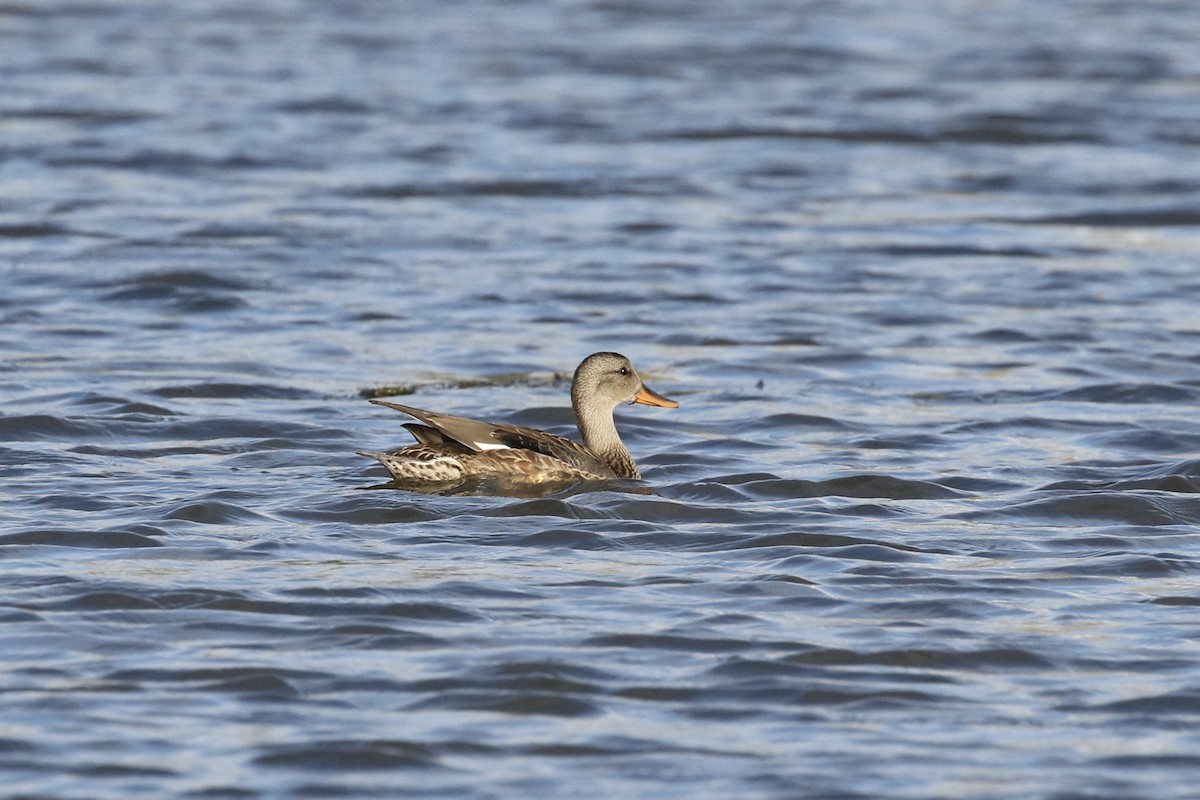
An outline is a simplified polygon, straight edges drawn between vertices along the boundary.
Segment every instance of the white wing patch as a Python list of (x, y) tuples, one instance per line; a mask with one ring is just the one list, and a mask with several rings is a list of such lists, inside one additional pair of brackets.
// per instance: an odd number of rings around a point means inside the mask
[(494, 450), (504, 450), (511, 449), (509, 446), (497, 441), (494, 437), (494, 433), (489, 433), (485, 438), (475, 439), (468, 441), (461, 439), (459, 440), (478, 452)]

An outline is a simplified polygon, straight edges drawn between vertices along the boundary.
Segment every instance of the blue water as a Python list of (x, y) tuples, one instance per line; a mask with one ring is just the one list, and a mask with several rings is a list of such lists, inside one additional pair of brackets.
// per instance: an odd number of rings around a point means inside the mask
[[(0, 5), (0, 788), (10, 798), (741, 798), (1192, 798), (1200, 773), (1200, 122), (1200, 8), (1189, 3), (575, 2), (29, 2)], [(404, 418), (364, 398), (399, 391), (411, 405), (572, 433), (567, 380), (578, 361), (594, 350), (620, 350), (680, 409), (620, 408), (617, 422), (646, 479), (644, 487), (591, 485), (540, 496), (428, 496), (391, 487), (381, 467), (354, 453), (405, 444)]]

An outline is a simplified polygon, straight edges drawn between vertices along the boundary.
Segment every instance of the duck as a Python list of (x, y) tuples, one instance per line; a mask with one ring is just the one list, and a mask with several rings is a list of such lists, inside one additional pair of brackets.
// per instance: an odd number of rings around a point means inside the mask
[(398, 482), (441, 483), (488, 476), (538, 483), (620, 479), (641, 480), (641, 473), (617, 431), (613, 411), (621, 403), (677, 408), (679, 404), (647, 387), (628, 358), (616, 352), (596, 352), (584, 359), (575, 370), (571, 384), (571, 402), (582, 443), (532, 427), (483, 421), (425, 410), (380, 399), (370, 399), (371, 403), (399, 411), (419, 421), (403, 424), (417, 442), (385, 452), (359, 451), (361, 455), (378, 460)]

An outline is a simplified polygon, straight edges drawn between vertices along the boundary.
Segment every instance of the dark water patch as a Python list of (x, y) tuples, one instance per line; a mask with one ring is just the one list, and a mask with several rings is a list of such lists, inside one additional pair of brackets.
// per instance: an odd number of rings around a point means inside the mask
[(209, 172), (220, 172), (293, 168), (305, 165), (298, 161), (240, 154), (213, 157), (190, 151), (162, 149), (143, 149), (130, 154), (96, 155), (70, 155), (45, 157), (44, 161), (48, 166), (62, 168), (96, 167), (106, 169), (158, 173), (171, 176), (188, 177), (197, 177)]
[(446, 514), (445, 510), (431, 503), (424, 497), (400, 505), (392, 503), (377, 504), (372, 501), (377, 497), (405, 497), (408, 493), (391, 491), (392, 484), (383, 484), (382, 488), (388, 490), (381, 493), (372, 491), (372, 487), (365, 487), (361, 490), (370, 494), (360, 496), (337, 496), (330, 500), (322, 499), (313, 504), (275, 509), (272, 514), (282, 519), (304, 522), (334, 522), (369, 526), (419, 522), (443, 518)]
[(675, 746), (666, 742), (626, 736), (609, 736), (590, 741), (586, 744), (560, 743), (544, 745), (533, 745), (516, 748), (516, 752), (530, 755), (569, 759), (586, 758), (622, 757), (634, 753), (689, 753), (693, 754), (727, 756), (732, 754), (727, 752)]
[[(110, 108), (89, 108), (44, 106), (20, 109), (6, 108), (6, 115), (19, 119), (60, 121), (90, 125), (115, 125), (130, 124), (152, 120), (161, 116), (152, 112), (141, 110)], [(6, 14), (22, 6), (7, 3), (4, 7)]]
[(860, 561), (894, 563), (911, 562), (917, 558), (910, 553), (901, 551), (893, 545), (869, 544), (858, 544), (843, 547), (829, 548), (826, 554), (834, 558), (852, 561)]
[(938, 484), (963, 493), (967, 495), (995, 495), (1026, 488), (1026, 484), (1016, 481), (1005, 480), (994, 477), (974, 476), (941, 476)]
[(37, 529), (8, 534), (0, 535), (0, 546), (9, 545), (32, 545), (79, 548), (112, 549), (127, 548), (160, 547), (164, 545), (155, 536), (129, 531), (101, 531), (58, 529)]
[(947, 441), (944, 437), (932, 434), (914, 433), (914, 434), (899, 436), (895, 435), (871, 437), (850, 442), (853, 447), (866, 450), (888, 450), (911, 451), (926, 449), (934, 449), (944, 446)]
[(698, 142), (734, 140), (757, 140), (768, 139), (809, 141), (807, 140), (863, 143), (907, 145), (933, 143), (934, 138), (920, 131), (883, 128), (831, 129), (827, 130), (795, 127), (734, 125), (721, 127), (696, 127), (659, 132), (639, 138), (650, 141), (671, 140)]
[(98, 284), (98, 288), (108, 288), (100, 297), (101, 302), (121, 304), (134, 302), (152, 304), (176, 313), (191, 314), (216, 313), (244, 308), (246, 303), (239, 295), (254, 288), (247, 284), (195, 270), (181, 270), (146, 273), (121, 281)]
[(578, 698), (552, 693), (530, 692), (481, 692), (454, 690), (445, 690), (437, 696), (418, 701), (407, 707), (411, 710), (430, 710), (480, 711), (518, 716), (579, 717), (600, 715), (601, 709), (596, 705)]
[(154, 601), (137, 594), (118, 591), (102, 591), (87, 593), (79, 596), (41, 604), (40, 609), (55, 611), (70, 611), (89, 612), (157, 610), (161, 609)]
[(292, 386), (258, 383), (239, 383), (219, 381), (210, 381), (201, 383), (163, 386), (150, 390), (151, 394), (165, 398), (256, 399), (310, 400), (321, 399), (319, 394)]
[(356, 772), (366, 770), (423, 769), (442, 767), (436, 752), (428, 746), (414, 742), (399, 740), (325, 740), (300, 744), (267, 746), (262, 753), (251, 759), (254, 765), (260, 767), (295, 769), (306, 771)]
[[(794, 584), (804, 586), (814, 586), (818, 585), (816, 581), (810, 580), (796, 575), (784, 573), (778, 573), (774, 574), (760, 574), (750, 578), (751, 582), (776, 582), (786, 584)], [(830, 605), (837, 605), (839, 601), (830, 601)]]
[(109, 415), (139, 415), (151, 417), (171, 417), (178, 416), (178, 413), (170, 409), (121, 397), (94, 393), (85, 393), (74, 400), (75, 405), (88, 406), (94, 406), (98, 405), (107, 406), (105, 410)]
[(55, 327), (47, 328), (43, 331), (46, 336), (50, 336), (75, 339), (89, 339), (105, 337), (110, 337), (116, 335), (113, 331), (96, 328), (90, 328), (75, 326), (69, 327)]
[(903, 709), (924, 708), (950, 702), (950, 698), (929, 692), (907, 689), (856, 689), (838, 685), (825, 685), (817, 684), (809, 688), (780, 687), (769, 681), (759, 686), (752, 685), (723, 690), (722, 695), (738, 696), (745, 702), (758, 704), (770, 700), (776, 707), (845, 707), (857, 712), (876, 711), (891, 711)]
[(355, 599), (379, 597), (383, 595), (379, 590), (369, 586), (340, 586), (336, 587), (316, 586), (306, 586), (287, 590), (283, 593), (289, 596), (324, 599), (342, 599), (351, 598)]
[(356, 115), (373, 113), (374, 109), (365, 102), (345, 97), (331, 95), (300, 100), (287, 101), (276, 106), (278, 110), (289, 113), (302, 114), (313, 114)]
[(1083, 441), (1099, 450), (1111, 452), (1142, 452), (1153, 457), (1169, 453), (1190, 453), (1200, 449), (1200, 433), (1154, 430), (1134, 429), (1099, 433), (1086, 437)]
[(268, 517), (239, 505), (216, 501), (200, 501), (176, 506), (162, 516), (163, 519), (180, 520), (209, 525), (231, 525), (266, 521)]
[(1164, 596), (1155, 598), (1149, 602), (1156, 605), (1169, 606), (1200, 607), (1200, 595), (1196, 596)]
[(900, 561), (912, 560), (916, 554), (928, 552), (914, 546), (876, 541), (840, 534), (793, 532), (782, 532), (742, 537), (723, 544), (718, 548), (724, 550), (737, 550), (759, 548), (800, 548), (837, 551), (838, 557), (861, 558), (867, 553), (875, 556), (869, 560)]
[(778, 430), (792, 431), (797, 430), (837, 431), (858, 430), (859, 426), (846, 421), (828, 417), (791, 412), (771, 414), (751, 420), (734, 423), (729, 429), (742, 433), (759, 432), (765, 430), (773, 431)]
[[(91, 285), (97, 288), (108, 288), (110, 292), (118, 294), (128, 292), (136, 296), (140, 292), (147, 292), (153, 294), (160, 292), (186, 289), (230, 292), (249, 291), (255, 288), (253, 284), (202, 270), (181, 269), (148, 271), (131, 277), (108, 281), (97, 282)], [(111, 299), (125, 299), (119, 296)]]
[(546, 596), (543, 592), (533, 587), (526, 587), (501, 581), (455, 580), (451, 579), (439, 583), (437, 588), (440, 595), (461, 598), (468, 603), (486, 600), (490, 601), (499, 600), (513, 602), (527, 601)]
[(1043, 491), (1088, 491), (1107, 490), (1115, 492), (1136, 492), (1141, 491), (1186, 494), (1200, 493), (1200, 476), (1186, 475), (1168, 475), (1163, 477), (1109, 481), (1079, 480), (1057, 482), (1043, 487)]
[(408, 685), (406, 690), (428, 693), (440, 693), (448, 691), (468, 690), (474, 692), (492, 691), (498, 693), (515, 692), (539, 694), (597, 694), (602, 691), (598, 681), (612, 677), (598, 669), (554, 661), (518, 661), (491, 665), (473, 671), (465, 677), (419, 680)]
[(995, 510), (966, 512), (962, 516), (969, 519), (982, 518), (1015, 518), (1029, 521), (1040, 520), (1065, 525), (1081, 522), (1114, 522), (1132, 525), (1159, 526), (1163, 525), (1194, 524), (1200, 522), (1200, 500), (1185, 496), (1132, 492), (1092, 491), (1032, 500)]
[[(826, 680), (832, 676), (859, 684), (894, 685), (898, 683), (909, 684), (951, 684), (955, 682), (937, 672), (917, 669), (908, 665), (901, 670), (890, 666), (885, 670), (864, 670), (865, 664), (836, 664), (837, 669), (830, 669), (822, 664), (753, 659), (734, 657), (708, 671), (707, 675), (722, 686), (721, 699), (728, 700), (736, 698), (743, 702), (757, 702), (765, 695), (790, 693), (808, 700), (811, 690), (823, 695), (828, 692), (850, 695), (856, 693), (854, 688), (840, 687)], [(798, 694), (791, 688), (799, 685), (809, 686)]]
[[(219, 452), (240, 452), (254, 449), (261, 442), (272, 442), (282, 438), (290, 439), (296, 449), (307, 448), (309, 442), (344, 441), (351, 435), (345, 430), (311, 425), (305, 422), (296, 422), (260, 415), (250, 418), (211, 416), (187, 416), (168, 421), (165, 426), (147, 431), (145, 425), (124, 425), (121, 420), (102, 421), (102, 430), (113, 435), (152, 435), (167, 441), (215, 442), (212, 446)], [(223, 439), (253, 440), (249, 442), (218, 442)]]
[(677, 686), (633, 685), (617, 689), (612, 691), (612, 695), (616, 697), (650, 702), (654, 702), (686, 704), (699, 699), (705, 694), (701, 688), (686, 688)]
[(1120, 227), (1141, 228), (1164, 227), (1189, 227), (1200, 226), (1200, 211), (1193, 207), (1167, 207), (1156, 209), (1131, 208), (1075, 214), (1051, 215), (1029, 218), (1001, 220), (1004, 222), (1035, 225), (1071, 225), (1095, 227)]
[(554, 498), (545, 498), (526, 502), (514, 503), (478, 512), (483, 517), (552, 517), (568, 519), (609, 519), (615, 515), (602, 511), (573, 504)]
[(703, 653), (722, 653), (782, 648), (783, 644), (714, 637), (684, 636), (673, 634), (631, 634), (623, 633), (598, 635), (587, 638), (580, 644), (585, 647), (625, 649), (638, 651), (645, 650), (658, 650), (674, 652)]
[(94, 429), (87, 423), (47, 414), (33, 414), (29, 415), (0, 416), (0, 441), (28, 441), (90, 438), (94, 433)]
[(269, 242), (279, 239), (285, 235), (284, 231), (277, 227), (229, 224), (208, 224), (180, 232), (179, 237), (202, 240), (255, 240)]
[(615, 226), (615, 230), (625, 234), (642, 235), (648, 235), (668, 233), (676, 229), (676, 225), (660, 220), (654, 220), (649, 219), (626, 223)]
[(1102, 141), (1089, 121), (1079, 121), (1035, 115), (990, 112), (981, 114), (968, 115), (940, 126), (937, 139), (957, 143), (1023, 146), (1062, 144), (1094, 144)]
[(1055, 549), (1085, 550), (1093, 554), (1101, 552), (1129, 551), (1137, 549), (1139, 541), (1145, 541), (1153, 537), (1156, 542), (1161, 538), (1154, 534), (1161, 530), (1157, 526), (1135, 526), (1117, 525), (1101, 533), (1073, 536), (1054, 537)]
[(59, 225), (43, 223), (27, 223), (23, 224), (0, 224), (0, 239), (33, 239), (77, 235), (74, 231)]
[(574, 550), (613, 550), (618, 546), (608, 537), (603, 534), (566, 528), (556, 528), (506, 539), (505, 545), (538, 548), (564, 548)]
[(782, 661), (792, 664), (831, 666), (851, 666), (874, 665), (907, 669), (962, 670), (997, 669), (1040, 670), (1053, 668), (1055, 664), (1040, 655), (1024, 649), (1011, 647), (969, 650), (907, 649), (871, 651), (820, 648), (783, 657)]
[(431, 602), (396, 602), (375, 604), (340, 602), (305, 602), (265, 600), (241, 596), (224, 596), (205, 603), (204, 608), (238, 613), (314, 617), (348, 616), (365, 619), (392, 618), (449, 623), (465, 623), (481, 620), (478, 615), (451, 605)]
[(255, 667), (215, 667), (211, 668), (136, 668), (113, 671), (105, 676), (105, 680), (117, 682), (139, 684), (189, 684), (197, 688), (218, 686), (224, 683), (258, 679), (265, 676), (277, 679), (290, 686), (293, 681), (324, 679), (330, 677), (325, 673), (314, 671), (274, 667), (267, 669)]
[(702, 481), (693, 483), (680, 484), (662, 487), (656, 490), (660, 495), (676, 500), (700, 503), (742, 503), (751, 499), (751, 494), (721, 483)]
[(818, 347), (823, 346), (823, 342), (818, 336), (814, 335), (799, 333), (785, 333), (772, 338), (767, 344), (771, 346), (791, 348), (796, 347)]
[(1149, 555), (1122, 553), (1100, 553), (1076, 562), (1059, 564), (1054, 571), (1064, 574), (1124, 578), (1163, 578), (1200, 572), (1200, 559), (1188, 555), (1165, 553)]
[[(897, 478), (883, 475), (855, 475), (821, 481), (810, 481), (799, 479), (785, 479), (767, 475), (764, 479), (747, 479), (743, 476), (733, 476), (744, 493), (757, 498), (782, 500), (824, 497), (881, 498), (896, 500), (946, 499), (966, 496), (963, 492), (935, 483)], [(728, 479), (717, 479), (724, 483)]]
[(426, 649), (445, 647), (448, 643), (444, 639), (415, 632), (372, 623), (353, 623), (330, 627), (321, 632), (322, 637), (331, 637), (339, 642), (337, 646), (359, 649), (390, 650)]
[(244, 642), (270, 642), (277, 646), (285, 642), (299, 646), (312, 642), (314, 637), (314, 632), (296, 627), (294, 620), (281, 617), (278, 624), (271, 624), (243, 621), (237, 617), (232, 617), (221, 614), (200, 614), (184, 618), (196, 621), (177, 622), (175, 617), (171, 618), (173, 628), (177, 629), (184, 635), (198, 635), (204, 638), (219, 638), (225, 640), (238, 640)]
[(766, 481), (781, 480), (778, 476), (771, 473), (763, 472), (752, 472), (750, 473), (737, 473), (723, 476), (712, 479), (716, 482), (728, 485), (738, 485), (762, 481)]
[(870, 692), (814, 692), (803, 695), (804, 704), (813, 703), (846, 705), (857, 712), (890, 712), (903, 710), (926, 709), (930, 706), (953, 702), (950, 698), (932, 693), (910, 690), (893, 690)]
[(935, 313), (917, 313), (892, 310), (868, 315), (870, 321), (880, 326), (906, 328), (914, 327), (921, 328), (960, 323), (960, 319), (943, 314)]
[(663, 524), (714, 523), (741, 523), (753, 521), (755, 512), (721, 506), (695, 505), (662, 499), (643, 499), (631, 500), (618, 499), (600, 504), (612, 515), (621, 519)]
[(1194, 770), (1200, 766), (1200, 755), (1184, 752), (1173, 753), (1138, 753), (1104, 757), (1096, 760), (1098, 764), (1116, 767), (1126, 770), (1139, 769), (1170, 770)]
[(346, 196), (370, 199), (401, 200), (428, 198), (439, 199), (488, 198), (540, 199), (572, 199), (595, 200), (607, 197), (650, 197), (654, 198), (699, 196), (704, 193), (697, 187), (679, 179), (664, 177), (648, 177), (629, 179), (604, 179), (589, 175), (568, 181), (548, 179), (535, 180), (502, 179), (448, 182), (442, 183), (406, 183), (349, 189), (342, 191)]
[(1200, 396), (1200, 390), (1176, 384), (1122, 383), (1111, 383), (1083, 387), (1052, 393), (1048, 399), (1078, 402), (1128, 404), (1149, 404), (1194, 403)]
[(1000, 328), (991, 328), (970, 335), (969, 338), (981, 341), (999, 343), (1025, 343), (1038, 341), (1037, 337), (1026, 331), (1002, 327)]
[(1096, 431), (1111, 431), (1114, 422), (1044, 416), (1019, 416), (1003, 419), (970, 421), (954, 425), (946, 432), (954, 434), (1035, 431), (1069, 433), (1088, 433)]
[(1148, 477), (1164, 477), (1182, 476), (1190, 478), (1193, 477), (1200, 477), (1200, 459), (1188, 459), (1188, 460), (1166, 464), (1153, 470), (1149, 473)]
[[(951, 602), (939, 599), (922, 600), (901, 600), (875, 603), (870, 608), (870, 613), (892, 620), (904, 620), (905, 624), (917, 620), (979, 620), (991, 618), (993, 610), (988, 604), (979, 602)], [(873, 570), (866, 580), (873, 585), (877, 582), (877, 571)]]
[(658, 339), (659, 343), (680, 347), (731, 347), (739, 345), (738, 341), (724, 337), (699, 334), (680, 333), (682, 334), (671, 334), (663, 336)]
[(237, 598), (242, 596), (234, 592), (200, 588), (186, 588), (169, 590), (151, 595), (155, 603), (161, 607), (169, 609), (203, 608), (213, 602), (231, 598)]
[[(26, 501), (32, 507), (90, 512), (108, 511), (126, 505), (126, 500), (114, 494), (107, 494), (82, 492), (73, 494), (45, 493)], [(87, 479), (104, 479), (110, 476), (103, 472), (82, 473), (80, 477)]]
[(239, 449), (226, 444), (215, 446), (190, 446), (147, 448), (125, 447), (106, 447), (90, 445), (85, 445), (68, 448), (66, 452), (82, 455), (139, 460), (144, 460), (183, 455), (220, 455), (232, 452)]
[(9, 757), (14, 754), (38, 752), (41, 748), (34, 744), (26, 740), (7, 737), (0, 737), (0, 756)]
[(188, 800), (254, 800), (260, 797), (260, 793), (255, 790), (232, 786), (211, 786), (182, 792), (179, 796)]
[[(1182, 689), (1177, 691), (1154, 695), (1150, 695), (1088, 706), (1068, 706), (1069, 710), (1140, 715), (1145, 714), (1157, 717), (1166, 716), (1200, 716), (1200, 690), (1192, 689)], [(1200, 764), (1200, 755), (1194, 758)]]
[(178, 775), (178, 771), (162, 768), (137, 765), (102, 763), (70, 768), (70, 773), (89, 778), (138, 778), (171, 777)]
[(264, 672), (256, 675), (245, 675), (217, 680), (195, 687), (195, 691), (205, 691), (248, 695), (259, 700), (291, 701), (300, 698), (302, 693), (287, 680), (271, 672)]
[(993, 248), (964, 245), (946, 245), (930, 243), (919, 245), (887, 245), (862, 249), (862, 252), (891, 257), (908, 258), (970, 258), (983, 257), (1006, 258), (1033, 258), (1042, 259), (1051, 257), (1051, 252), (1025, 247), (997, 247)]
[(552, 288), (550, 294), (553, 298), (568, 302), (605, 307), (614, 307), (635, 306), (644, 302), (644, 296), (637, 287), (625, 287), (622, 283), (615, 283), (601, 286), (589, 291), (569, 284)]

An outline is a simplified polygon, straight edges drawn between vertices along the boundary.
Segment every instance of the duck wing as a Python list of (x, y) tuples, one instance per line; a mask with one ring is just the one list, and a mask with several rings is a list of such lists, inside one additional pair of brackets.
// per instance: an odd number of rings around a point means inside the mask
[(613, 470), (590, 450), (576, 441), (536, 429), (520, 426), (503, 424), (495, 426), (494, 437), (511, 448), (531, 451), (556, 459), (582, 472), (589, 473), (598, 477), (615, 477)]
[[(432, 427), (418, 423), (406, 423), (402, 426), (409, 431), (419, 444), (433, 447), (444, 453), (463, 454), (469, 454), (475, 452), (470, 448), (454, 440), (447, 437), (440, 431)], [(413, 447), (413, 444), (406, 447)]]
[(416, 408), (378, 399), (370, 399), (371, 403), (391, 408), (420, 420), (423, 425), (410, 423), (405, 425), (421, 444), (461, 447), (476, 453), (506, 449), (530, 451), (555, 459), (576, 470), (599, 477), (612, 477), (616, 474), (608, 465), (580, 443), (540, 430), (518, 425), (490, 423)]
[(405, 425), (418, 441), (424, 444), (443, 444), (448, 441), (465, 447), (474, 452), (510, 447), (492, 436), (498, 426), (485, 422), (411, 407), (378, 399), (371, 399), (370, 403), (391, 408), (420, 420), (424, 425)]

